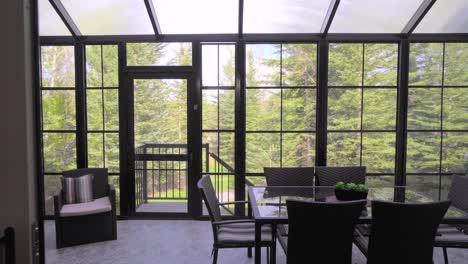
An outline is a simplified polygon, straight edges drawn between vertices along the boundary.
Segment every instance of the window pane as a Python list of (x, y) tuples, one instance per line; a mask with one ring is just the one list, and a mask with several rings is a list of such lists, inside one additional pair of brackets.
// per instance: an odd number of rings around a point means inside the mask
[(109, 184), (112, 184), (114, 187), (116, 194), (116, 214), (119, 215), (120, 215), (120, 187), (119, 176), (111, 175), (109, 177)]
[(234, 129), (235, 115), (235, 94), (234, 90), (219, 90), (219, 129)]
[(392, 86), (397, 86), (398, 48), (398, 44), (366, 44), (365, 47), (364, 74), (364, 85), (383, 86), (381, 85)]
[(75, 99), (75, 91), (63, 90), (42, 90), (42, 100), (43, 130), (73, 130), (76, 128)]
[(237, 0), (200, 0), (196, 1), (190, 0), (152, 0), (161, 28), (163, 34), (191, 34), (214, 33), (236, 33), (238, 30), (238, 7), (239, 5)]
[(410, 47), (410, 55), (409, 78), (409, 85), (442, 85), (443, 52), (443, 43), (412, 43)]
[(466, 15), (468, 12), (468, 2), (465, 0), (446, 0), (444, 1), (436, 1), (424, 18), (416, 28), (414, 32), (417, 33), (468, 33), (468, 20), (466, 20)]
[(264, 167), (280, 167), (280, 134), (274, 133), (248, 133), (246, 136), (246, 168), (247, 172), (263, 172)]
[(397, 93), (397, 89), (383, 89), (365, 88), (364, 91), (363, 122), (363, 129), (370, 130), (394, 130), (396, 126), (396, 115)]
[(327, 166), (331, 167), (336, 166), (360, 166), (360, 133), (328, 133)]
[(104, 83), (104, 87), (118, 87), (119, 85), (118, 77), (119, 73), (118, 64), (118, 46), (116, 45), (104, 45), (103, 48), (103, 63), (104, 77), (103, 75)]
[(442, 161), (442, 173), (459, 173), (463, 174), (468, 173), (468, 132), (462, 133), (451, 132), (447, 132), (443, 134)]
[[(235, 168), (235, 148), (234, 144), (235, 138), (234, 139), (235, 134), (233, 133), (219, 133), (219, 140), (220, 146), (219, 144), (220, 150), (219, 148), (220, 155), (219, 157), (232, 168)], [(224, 167), (223, 172), (228, 172), (227, 169), (229, 168), (225, 168)]]
[(70, 32), (67, 28), (51, 5), (48, 0), (38, 0), (39, 16), (39, 30), (40, 36), (71, 36)]
[(281, 106), (281, 99), (280, 97), (281, 93), (281, 89), (248, 89), (246, 95), (246, 104), (247, 102), (246, 111), (246, 127), (248, 131), (257, 130), (261, 130), (276, 131), (280, 130)]
[(352, 89), (330, 88), (328, 96), (328, 130), (356, 130), (360, 129), (361, 121), (361, 89)]
[(119, 134), (117, 133), (105, 133), (105, 166), (110, 170), (108, 171), (112, 173), (116, 173), (120, 172), (119, 161)]
[(282, 48), (282, 86), (316, 86), (316, 77), (317, 55), (317, 46), (314, 44), (284, 44)]
[(191, 43), (127, 43), (127, 66), (175, 66), (192, 65), (192, 47)]
[(152, 26), (145, 6), (144, 1), (125, 0), (114, 1), (110, 0), (99, 0), (101, 1), (85, 0), (78, 1), (74, 0), (61, 0), (64, 6), (81, 31), (85, 35), (120, 35), (143, 34), (154, 34)]
[(104, 130), (103, 119), (103, 112), (102, 107), (103, 101), (102, 94), (102, 90), (87, 90), (87, 105), (86, 103), (87, 109), (87, 129), (90, 130)]
[(443, 108), (444, 113), (443, 117), (444, 117), (443, 123), (444, 129), (449, 130), (468, 130), (468, 89), (464, 88), (445, 88), (443, 92), (444, 93)]
[(283, 89), (283, 104), (282, 102), (283, 125), (282, 129), (286, 131), (290, 130), (291, 131), (306, 130), (310, 131), (315, 130), (316, 121), (315, 118), (315, 112), (316, 106), (315, 97), (316, 89)]
[(202, 104), (203, 102), (202, 109), (202, 125), (204, 130), (211, 129), (218, 129), (218, 90), (202, 90)]
[(363, 44), (342, 44), (330, 43), (329, 48), (329, 58), (328, 81), (330, 86), (353, 86), (362, 85), (362, 76)]
[(104, 129), (107, 130), (119, 130), (119, 119), (118, 96), (118, 90), (116, 89), (107, 89), (109, 90), (104, 90), (104, 125), (105, 125)]
[(315, 135), (306, 133), (282, 133), (282, 167), (313, 167), (315, 163)]
[[(203, 173), (208, 172), (212, 172), (212, 173), (216, 172), (217, 169), (215, 165), (216, 161), (215, 160), (210, 154), (210, 153), (219, 156), (218, 147), (218, 133), (214, 132), (205, 132), (203, 133), (202, 134), (202, 144), (208, 144), (207, 148), (208, 148), (209, 153), (206, 153), (206, 149), (204, 145), (202, 151), (202, 167), (203, 167), (202, 171)], [(208, 166), (209, 170), (208, 171), (206, 170), (207, 166), (207, 157), (208, 159)]]
[(75, 133), (43, 133), (43, 142), (44, 164), (44, 172), (61, 172), (65, 170), (68, 170), (77, 168), (76, 163), (76, 137)]
[(41, 46), (41, 59), (42, 87), (75, 87), (75, 81), (74, 48), (73, 46)]
[(87, 87), (103, 87), (102, 76), (102, 70), (101, 45), (91, 45), (93, 46), (88, 45), (86, 48), (86, 73), (87, 81), (86, 83)]
[(408, 129), (440, 129), (441, 101), (441, 88), (409, 88), (408, 111)]
[(252, 45), (247, 45), (246, 48), (247, 59), (246, 60), (246, 84), (248, 87), (255, 86), (280, 86), (280, 59), (281, 45), (277, 44), (254, 44)]
[(408, 132), (407, 147), (407, 173), (438, 173), (440, 164), (440, 146), (441, 140), (440, 133), (422, 132)]
[(54, 200), (53, 196), (57, 190), (61, 189), (62, 188), (61, 181), (61, 176), (57, 175), (44, 175), (44, 189), (45, 207), (45, 211), (46, 215), (54, 215)]
[(235, 86), (235, 45), (202, 45), (202, 78), (203, 86)]
[(395, 133), (363, 133), (362, 165), (367, 167), (367, 173), (394, 173), (395, 161), (395, 142), (396, 138)]
[(87, 137), (88, 139), (88, 167), (95, 168), (103, 168), (104, 166), (104, 147), (103, 142), (104, 138), (102, 133), (88, 133)]
[(336, 33), (400, 33), (416, 11), (423, 0), (414, 0), (410, 1), (404, 0), (394, 0), (390, 1), (386, 0), (342, 0), (340, 3), (331, 27), (329, 32)]
[(299, 0), (251, 0), (245, 1), (244, 16), (244, 33), (311, 33), (320, 32), (321, 27), (329, 6), (330, 0), (303, 1)]
[[(445, 43), (446, 50), (445, 59), (445, 68), (444, 85), (468, 85), (468, 70), (467, 66), (468, 56), (468, 43)], [(468, 10), (468, 4), (467, 6), (467, 12)]]

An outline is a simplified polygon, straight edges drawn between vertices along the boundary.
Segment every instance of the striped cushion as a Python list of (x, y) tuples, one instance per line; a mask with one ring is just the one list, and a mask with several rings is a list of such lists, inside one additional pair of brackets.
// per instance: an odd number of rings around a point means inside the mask
[(91, 202), (93, 201), (93, 197), (92, 180), (93, 176), (89, 174), (85, 175), (77, 178), (75, 178), (75, 184), (76, 202), (79, 203), (84, 203)]
[(64, 191), (65, 203), (67, 204), (71, 204), (76, 203), (75, 186), (75, 182), (73, 178), (67, 177), (62, 177), (61, 182), (62, 180), (62, 190)]

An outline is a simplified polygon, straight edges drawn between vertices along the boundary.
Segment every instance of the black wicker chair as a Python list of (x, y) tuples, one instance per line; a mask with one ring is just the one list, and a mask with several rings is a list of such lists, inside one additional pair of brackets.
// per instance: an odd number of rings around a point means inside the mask
[(268, 186), (313, 186), (314, 182), (314, 167), (302, 167), (290, 168), (264, 167), (264, 173), (266, 180)]
[[(227, 203), (219, 203), (209, 174), (200, 179), (197, 184), (208, 211), (212, 226), (214, 240), (213, 247), (213, 264), (217, 264), (218, 249), (223, 248), (248, 248), (248, 257), (252, 256), (251, 250), (254, 246), (255, 236), (255, 227), (254, 220), (248, 219), (224, 220), (221, 215), (221, 211), (220, 206), (223, 205), (246, 203), (246, 201), (239, 201)], [(262, 246), (268, 249), (273, 245), (272, 235), (270, 226), (264, 226), (261, 233), (262, 241)]]
[[(435, 241), (435, 247), (442, 247), (444, 256), (445, 263), (449, 263), (448, 259), (447, 248), (468, 248), (468, 225), (448, 225), (444, 224), (440, 226)], [(462, 211), (468, 216), (468, 176), (460, 176), (452, 176), (452, 181), (449, 193), (448, 198), (452, 203), (452, 206)]]
[[(264, 167), (264, 173), (266, 180), (268, 186), (314, 186), (314, 167), (293, 167), (289, 168), (275, 167)], [(277, 225), (278, 240), (283, 249), (286, 250), (287, 233), (288, 227), (287, 225)]]
[(321, 166), (315, 168), (316, 180), (315, 184), (318, 186), (334, 186), (337, 182), (341, 181), (346, 182), (352, 182), (358, 184), (365, 184), (366, 167), (319, 167)]
[(4, 231), (4, 236), (0, 238), (0, 264), (14, 264), (15, 262), (15, 236), (14, 229), (11, 227), (7, 227)]
[(450, 205), (450, 201), (445, 201), (420, 204), (411, 204), (377, 201), (372, 201), (372, 223), (369, 238), (357, 232), (357, 238), (353, 241), (356, 245), (367, 258), (367, 263), (372, 264), (376, 263), (380, 264), (401, 263), (433, 264), (433, 254), (434, 242), (439, 224)]
[(115, 189), (108, 182), (108, 171), (104, 168), (86, 168), (67, 171), (62, 172), (64, 177), (79, 177), (88, 174), (93, 174), (93, 197), (96, 201), (108, 197), (112, 209), (104, 212), (94, 213), (86, 213), (69, 216), (64, 216), (63, 211), (64, 205), (64, 196), (62, 190), (58, 190), (54, 196), (54, 200), (56, 235), (56, 244), (57, 248), (96, 242), (117, 239), (116, 216)]
[(367, 201), (363, 200), (348, 202), (328, 203), (295, 201), (287, 200), (287, 205), (289, 228), (287, 244), (287, 264), (312, 263), (352, 263), (352, 256), (353, 234), (360, 215), (365, 207)]

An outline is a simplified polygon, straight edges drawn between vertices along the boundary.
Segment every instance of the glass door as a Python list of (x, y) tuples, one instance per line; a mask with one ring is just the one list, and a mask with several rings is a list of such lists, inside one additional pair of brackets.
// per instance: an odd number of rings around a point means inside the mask
[(193, 109), (188, 99), (192, 85), (189, 77), (178, 78), (153, 74), (148, 76), (131, 78), (133, 89), (133, 106), (131, 110), (130, 135), (130, 141), (133, 145), (132, 150), (130, 176), (133, 176), (135, 210), (136, 214), (146, 213), (185, 214), (189, 212), (189, 200), (198, 198), (192, 198), (189, 189), (194, 189), (190, 180), (193, 171), (190, 165), (192, 154), (191, 145), (188, 135), (191, 123), (189, 109)]

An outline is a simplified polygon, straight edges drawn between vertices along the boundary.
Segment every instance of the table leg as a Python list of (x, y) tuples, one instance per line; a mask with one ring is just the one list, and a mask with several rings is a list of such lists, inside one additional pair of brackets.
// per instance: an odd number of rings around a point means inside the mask
[(276, 264), (276, 230), (277, 232), (276, 225), (274, 224), (272, 224), (272, 245), (270, 251), (270, 263), (272, 264)]
[(255, 246), (254, 244), (255, 250), (255, 264), (261, 264), (261, 245), (260, 247), (261, 239), (261, 224), (257, 222), (255, 222)]

